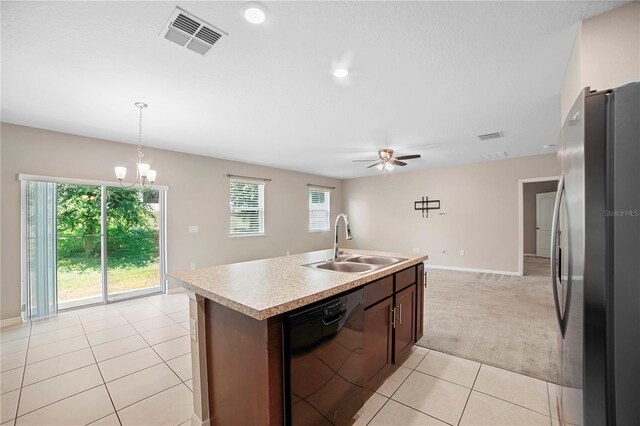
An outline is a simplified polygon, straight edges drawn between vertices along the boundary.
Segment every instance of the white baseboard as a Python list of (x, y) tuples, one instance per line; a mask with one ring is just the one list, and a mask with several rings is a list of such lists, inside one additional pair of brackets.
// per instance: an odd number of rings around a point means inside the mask
[(18, 324), (20, 324), (23, 322), (21, 317), (14, 317), (16, 318), (11, 318), (0, 320), (0, 328), (2, 328)]
[(534, 253), (524, 253), (524, 256), (527, 257), (536, 257), (538, 256)]
[(504, 275), (517, 276), (521, 275), (517, 272), (510, 271), (490, 270), (484, 269), (468, 268), (449, 266), (445, 266), (426, 264), (426, 269), (433, 269), (448, 270), (465, 272), (484, 273), (499, 274)]
[(208, 419), (205, 421), (201, 421), (201, 419), (197, 416), (195, 412), (193, 414), (192, 412), (191, 422), (191, 426), (210, 426), (210, 419)]

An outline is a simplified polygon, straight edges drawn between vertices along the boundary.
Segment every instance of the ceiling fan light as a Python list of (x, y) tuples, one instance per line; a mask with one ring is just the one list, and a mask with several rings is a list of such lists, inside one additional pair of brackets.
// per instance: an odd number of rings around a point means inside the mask
[(337, 68), (332, 71), (332, 75), (337, 78), (344, 78), (348, 76), (350, 72), (347, 68)]
[(387, 162), (386, 164), (385, 162), (384, 169), (388, 171), (392, 171), (395, 167), (392, 163)]
[(382, 171), (384, 168), (385, 167), (383, 163), (381, 163), (377, 165), (376, 168), (380, 171)]

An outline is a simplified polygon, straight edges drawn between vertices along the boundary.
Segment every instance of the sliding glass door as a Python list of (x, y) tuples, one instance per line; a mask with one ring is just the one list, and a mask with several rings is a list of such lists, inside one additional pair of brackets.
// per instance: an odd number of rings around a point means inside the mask
[(33, 318), (53, 315), (57, 310), (129, 298), (164, 291), (164, 201), (165, 191), (133, 188), (128, 189), (103, 185), (27, 181), (23, 183), (23, 273), (26, 316)]
[(102, 186), (97, 186), (66, 184), (55, 184), (57, 188), (57, 269), (58, 303), (60, 309), (70, 308), (82, 305), (103, 302), (102, 257), (102, 241), (104, 234), (102, 228)]
[(160, 291), (162, 286), (161, 262), (160, 251), (161, 243), (160, 239), (162, 218), (162, 213), (160, 198), (160, 191), (143, 189), (130, 189), (111, 187), (107, 189), (106, 213), (107, 237), (107, 280), (108, 296), (111, 301), (127, 297)]

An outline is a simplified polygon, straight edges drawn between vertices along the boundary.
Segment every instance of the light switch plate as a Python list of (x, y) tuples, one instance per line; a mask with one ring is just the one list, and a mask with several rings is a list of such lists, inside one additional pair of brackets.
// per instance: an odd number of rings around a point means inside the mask
[(197, 225), (191, 225), (188, 227), (189, 233), (198, 233), (199, 231), (199, 229)]

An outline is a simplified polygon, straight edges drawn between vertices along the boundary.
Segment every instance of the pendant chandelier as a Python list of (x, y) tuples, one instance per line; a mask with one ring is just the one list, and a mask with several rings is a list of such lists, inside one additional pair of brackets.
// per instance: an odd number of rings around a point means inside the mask
[(131, 184), (126, 186), (123, 182), (127, 172), (127, 167), (119, 166), (114, 167), (116, 176), (122, 186), (125, 187), (130, 188), (138, 184), (146, 188), (151, 188), (151, 184), (155, 181), (157, 172), (154, 170), (150, 169), (150, 164), (142, 162), (144, 155), (141, 150), (142, 134), (142, 110), (148, 107), (148, 105), (142, 102), (136, 102), (135, 105), (139, 110), (139, 124), (138, 147), (138, 151), (136, 163), (136, 180)]

